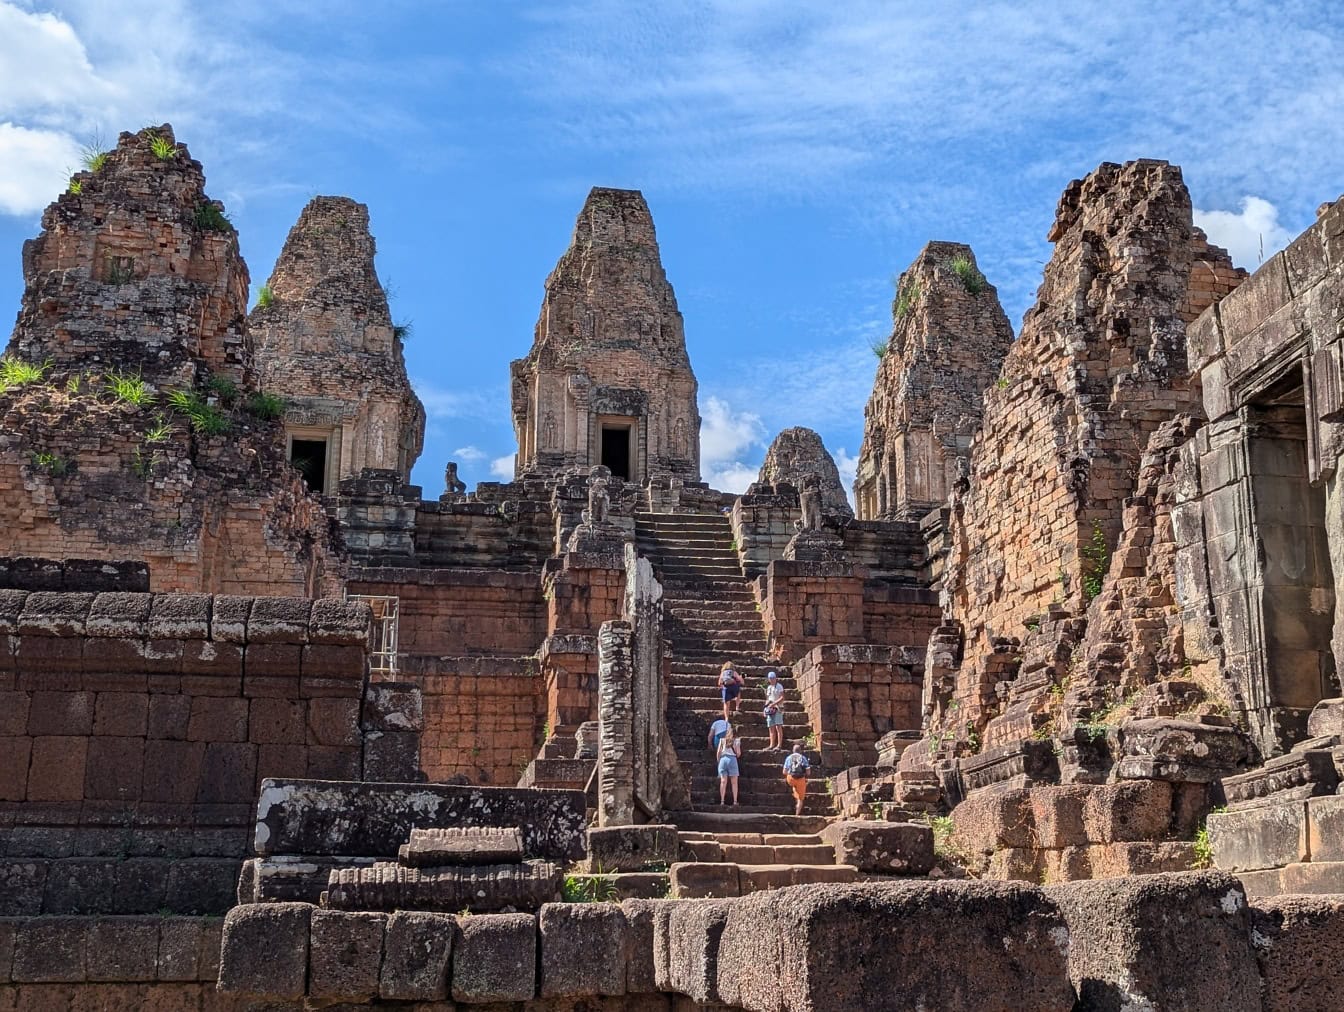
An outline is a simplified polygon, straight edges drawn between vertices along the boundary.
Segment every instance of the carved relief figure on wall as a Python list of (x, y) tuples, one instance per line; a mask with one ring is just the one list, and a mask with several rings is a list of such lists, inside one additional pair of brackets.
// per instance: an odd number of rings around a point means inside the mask
[(685, 459), (688, 455), (687, 428), (686, 419), (678, 417), (674, 424), (672, 441), (674, 457)]
[(547, 450), (554, 449), (557, 444), (557, 428), (554, 413), (548, 411), (544, 417), (541, 430), (541, 444), (542, 448)]

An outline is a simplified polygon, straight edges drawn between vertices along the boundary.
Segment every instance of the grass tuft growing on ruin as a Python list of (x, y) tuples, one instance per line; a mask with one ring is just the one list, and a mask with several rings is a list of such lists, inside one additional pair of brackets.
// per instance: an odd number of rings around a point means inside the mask
[(38, 382), (42, 380), (50, 366), (49, 360), (39, 364), (28, 363), (16, 358), (6, 356), (0, 359), (0, 392)]
[(145, 438), (147, 443), (154, 444), (165, 442), (169, 439), (172, 433), (172, 427), (171, 423), (165, 420), (164, 416), (160, 414), (156, 419), (156, 424), (147, 431)]
[(184, 390), (172, 391), (168, 396), (168, 403), (176, 411), (186, 417), (193, 430), (201, 435), (219, 435), (229, 431), (230, 422), (227, 416), (217, 408), (207, 404), (194, 392)]
[(72, 466), (70, 461), (52, 452), (40, 451), (30, 451), (30, 459), (33, 467), (44, 471), (52, 477), (60, 477), (68, 473)]
[(561, 887), (562, 900), (567, 903), (585, 903), (614, 902), (618, 900), (619, 896), (614, 879), (611, 875), (604, 874), (600, 870), (594, 875), (568, 875), (563, 881)]
[(68, 186), (68, 192), (73, 195), (80, 195), (82, 192), (82, 181), (77, 178), (72, 177)]
[(1100, 594), (1103, 586), (1104, 577), (1109, 565), (1109, 552), (1104, 531), (1099, 523), (1094, 521), (1091, 536), (1088, 543), (1079, 550), (1088, 569), (1083, 575), (1082, 582), (1085, 602), (1089, 602)]
[(110, 151), (100, 149), (96, 142), (87, 145), (82, 149), (81, 162), (88, 171), (96, 173), (104, 169), (110, 155)]
[(257, 306), (261, 308), (267, 308), (271, 306), (274, 300), (274, 295), (273, 290), (270, 285), (262, 285), (258, 292)]
[(920, 287), (917, 282), (913, 281), (903, 287), (898, 287), (896, 298), (893, 303), (893, 313), (896, 318), (904, 318), (914, 306), (919, 297)]
[(205, 231), (212, 231), (222, 233), (231, 233), (234, 229), (232, 223), (225, 213), (215, 204), (215, 203), (206, 201), (196, 207), (194, 214), (194, 221), (197, 227)]
[(974, 296), (988, 288), (988, 283), (984, 276), (975, 266), (968, 256), (960, 256), (955, 258), (949, 263), (949, 267), (962, 283), (967, 292)]
[(872, 340), (869, 345), (870, 349), (878, 360), (881, 361), (886, 357), (889, 349), (889, 340), (885, 339), (881, 340)]
[(140, 407), (153, 403), (155, 398), (151, 388), (140, 376), (117, 373), (110, 373), (105, 378), (107, 388), (112, 394), (115, 401)]
[(403, 322), (394, 324), (393, 329), (393, 336), (399, 340), (407, 340), (413, 333), (413, 322), (408, 320)]
[(1213, 864), (1213, 849), (1209, 837), (1207, 826), (1202, 824), (1197, 830), (1193, 842), (1193, 848), (1194, 856), (1190, 866), (1195, 869), (1211, 868)]
[(150, 134), (149, 139), (150, 152), (158, 159), (164, 161), (172, 159), (178, 152), (177, 146), (166, 138), (158, 134)]
[(231, 408), (237, 399), (238, 393), (237, 385), (229, 378), (224, 376), (213, 376), (206, 383), (207, 390), (214, 394), (226, 408)]
[(256, 417), (269, 420), (278, 419), (283, 415), (286, 405), (284, 399), (276, 395), (262, 392), (255, 392), (249, 397), (245, 405), (245, 410)]

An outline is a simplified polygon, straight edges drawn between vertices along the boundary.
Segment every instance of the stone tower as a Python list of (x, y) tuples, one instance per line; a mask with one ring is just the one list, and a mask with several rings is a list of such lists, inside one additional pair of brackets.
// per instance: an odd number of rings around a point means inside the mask
[(781, 431), (770, 446), (758, 476), (760, 482), (773, 485), (784, 481), (801, 489), (803, 478), (808, 474), (814, 474), (819, 478), (823, 512), (852, 518), (853, 513), (845, 494), (834, 459), (826, 449), (819, 433), (804, 427), (793, 427)]
[(392, 323), (387, 298), (373, 266), (376, 249), (366, 206), (345, 197), (319, 197), (311, 199), (290, 231), (262, 298), (249, 318), (261, 388), (284, 397), (287, 452), (315, 491), (333, 493), (338, 481), (368, 468), (395, 470), (406, 480), (422, 448), (426, 413), (406, 377), (401, 331)]
[(546, 281), (545, 296), (531, 352), (511, 365), (513, 420), (519, 447), (515, 463), (516, 474), (554, 474), (571, 467), (604, 464), (618, 477), (637, 482), (666, 477), (699, 481), (699, 425), (697, 385), (686, 351), (682, 319), (672, 287), (663, 270), (651, 215), (641, 192), (594, 187), (580, 212), (570, 246)]
[(980, 273), (970, 246), (948, 242), (929, 242), (899, 280), (893, 310), (894, 324), (865, 412), (865, 429), (853, 491), (860, 519), (915, 519), (946, 500), (981, 420), (983, 390), (994, 383), (1014, 335), (994, 289)]

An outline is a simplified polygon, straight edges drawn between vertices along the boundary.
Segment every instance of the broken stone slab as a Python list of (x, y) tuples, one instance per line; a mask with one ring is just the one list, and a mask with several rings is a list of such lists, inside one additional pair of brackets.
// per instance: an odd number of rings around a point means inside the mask
[(363, 737), (362, 764), (362, 780), (372, 782), (387, 782), (402, 783), (417, 782), (424, 778), (419, 766), (420, 733), (411, 731), (365, 731)]
[(1312, 798), (1306, 802), (1308, 849), (1312, 862), (1344, 862), (1344, 796), (1337, 796)]
[(1313, 861), (1290, 864), (1278, 870), (1278, 876), (1276, 893), (1312, 895), (1327, 894), (1344, 894), (1344, 861)]
[(315, 907), (302, 903), (269, 903), (233, 907), (225, 917), (218, 982), (219, 991), (259, 995), (274, 999), (302, 999), (306, 993), (309, 955), (310, 919)]
[(1061, 884), (1043, 890), (1063, 911), (1068, 924), (1070, 974), (1078, 991), (1079, 1007), (1176, 1009), (1181, 1008), (1243, 1008), (1259, 994), (1259, 977), (1250, 944), (1249, 917), (1245, 894), (1239, 882), (1223, 872), (1184, 872)]
[(961, 759), (959, 769), (963, 796), (992, 787), (1001, 790), (1013, 790), (1035, 785), (1052, 783), (1058, 780), (1058, 764), (1051, 741), (1024, 740), (986, 749), (979, 754)]
[(399, 860), (403, 864), (415, 867), (431, 867), (451, 865), (497, 865), (522, 863), (524, 857), (522, 831), (517, 827), (452, 827), (446, 828), (412, 830), (408, 843), (399, 848)]
[(653, 913), (655, 984), (658, 990), (681, 993), (701, 1004), (720, 1003), (718, 965), (721, 939), (733, 904), (731, 900), (692, 899), (660, 903)]
[(456, 918), (447, 914), (419, 911), (397, 911), (388, 915), (379, 985), (379, 996), (386, 1000), (409, 1001), (444, 1001), (448, 992), (448, 973), (457, 926)]
[(540, 947), (539, 997), (616, 996), (626, 994), (626, 967), (627, 923), (621, 906), (614, 903), (562, 903), (542, 905), (538, 916)]
[[(919, 1008), (963, 1010), (1072, 1008), (1074, 994), (1068, 975), (1069, 934), (1060, 911), (1038, 888), (1013, 884), (970, 882), (882, 883), (801, 887), (762, 893), (727, 903), (727, 918), (714, 952), (716, 1001), (761, 1012), (845, 1009), (888, 1010)], [(674, 919), (668, 926), (674, 934), (696, 927)]]
[(1344, 697), (1335, 697), (1322, 700), (1316, 704), (1308, 718), (1307, 727), (1307, 734), (1309, 738), (1336, 736), (1344, 737)]
[(1206, 821), (1208, 835), (1216, 866), (1225, 871), (1252, 871), (1279, 867), (1308, 859), (1306, 801), (1286, 801), (1281, 803), (1263, 804), (1244, 810), (1210, 814)]
[(1251, 910), (1252, 940), (1262, 982), (1261, 994), (1264, 1012), (1299, 1012), (1306, 1009), (1344, 1009), (1344, 975), (1337, 971), (1344, 963), (1344, 896), (1324, 897), (1285, 896), (1257, 901)]
[(1250, 754), (1245, 735), (1235, 727), (1164, 718), (1125, 721), (1120, 728), (1121, 755), (1114, 773), (1120, 779), (1158, 779), (1179, 782), (1207, 783), (1227, 776), (1245, 767)]
[(852, 866), (861, 872), (901, 875), (925, 875), (932, 869), (934, 861), (934, 845), (932, 828), (927, 825), (912, 823), (892, 823), (855, 820), (844, 820), (830, 824), (820, 835), (822, 840), (834, 847), (836, 864)]
[(321, 893), (325, 890), (332, 870), (341, 867), (371, 867), (377, 860), (373, 858), (278, 855), (274, 857), (250, 859), (244, 863), (239, 879), (238, 903), (285, 902), (301, 902), (318, 904)]
[(366, 687), (361, 718), (361, 722), (365, 730), (385, 732), (418, 732), (424, 730), (423, 698), (420, 688), (412, 682), (372, 682)]
[(581, 791), (537, 790), (433, 784), (402, 784), (286, 779), (263, 779), (255, 833), (255, 852), (263, 857), (278, 854), (314, 854), (394, 858), (414, 828), (522, 827), (526, 855), (555, 860), (580, 860), (584, 855), (586, 798)]
[(351, 913), (318, 909), (311, 914), (308, 993), (310, 997), (333, 1000), (366, 1001), (378, 996), (384, 932), (388, 916), (377, 913)]
[(545, 903), (559, 899), (561, 867), (551, 862), (533, 861), (522, 864), (409, 868), (390, 863), (379, 863), (370, 868), (333, 869), (323, 900), (323, 906), (336, 910), (390, 911), (400, 909), (412, 910), (493, 912), (507, 910), (535, 910)]
[(658, 899), (637, 899), (623, 899), (621, 906), (626, 924), (626, 989), (629, 994), (646, 994), (657, 991), (657, 978), (655, 960), (655, 912), (670, 901)]
[(510, 913), (478, 915), (459, 918), (452, 956), (451, 996), (454, 1001), (468, 1004), (525, 1001), (535, 997), (537, 970), (537, 919), (534, 914)]
[(586, 863), (590, 870), (601, 872), (628, 871), (640, 871), (651, 865), (670, 865), (678, 860), (679, 852), (678, 830), (675, 825), (649, 825), (590, 828), (587, 834), (588, 857)]

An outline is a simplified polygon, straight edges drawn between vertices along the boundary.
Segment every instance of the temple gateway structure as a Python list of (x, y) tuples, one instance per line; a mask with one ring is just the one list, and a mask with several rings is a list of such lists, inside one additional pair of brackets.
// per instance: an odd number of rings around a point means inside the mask
[[(375, 264), (368, 208), (343, 197), (316, 197), (303, 210), (253, 308), (238, 236), (188, 150), (167, 124), (127, 134), (48, 208), (23, 257), (24, 292), (0, 380), (0, 1007), (17, 1008), (488, 1008), (522, 1010), (1170, 1008), (1339, 1009), (1344, 999), (1344, 698), (1344, 520), (1338, 472), (1344, 417), (1344, 201), (1322, 205), (1315, 225), (1249, 277), (1195, 227), (1181, 170), (1158, 160), (1106, 163), (1063, 188), (1040, 293), (1015, 336), (970, 247), (931, 241), (901, 275), (868, 409), (852, 507), (819, 434), (785, 429), (745, 495), (701, 482), (697, 383), (648, 206), (638, 191), (592, 189), (545, 290), (530, 351), (511, 365), (515, 477), (467, 488), (450, 462), (437, 500), (410, 482), (425, 424)], [(741, 752), (733, 787), (718, 777), (713, 723), (728, 714)], [(766, 724), (811, 763), (807, 787), (785, 781)], [(723, 693), (725, 666), (743, 678), (740, 709)]]

